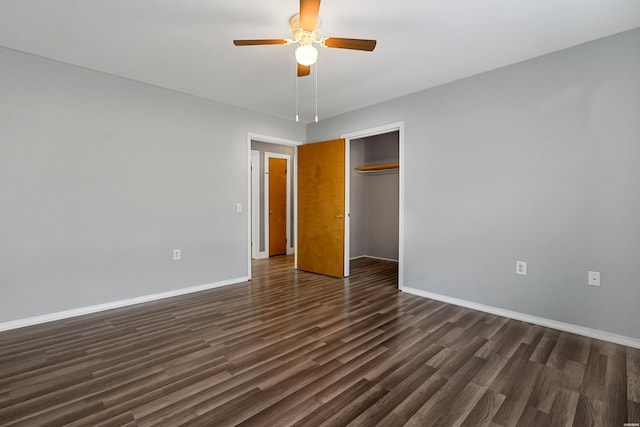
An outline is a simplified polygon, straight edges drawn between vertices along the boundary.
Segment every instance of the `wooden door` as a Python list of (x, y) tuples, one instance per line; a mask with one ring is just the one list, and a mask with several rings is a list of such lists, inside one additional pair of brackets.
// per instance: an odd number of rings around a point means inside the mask
[(336, 140), (302, 145), (298, 147), (298, 229), (297, 264), (299, 269), (336, 277), (344, 277), (344, 242), (345, 220), (345, 139)]
[(287, 162), (286, 159), (274, 158), (269, 158), (269, 236), (269, 256), (280, 255), (286, 254), (286, 248), (287, 244), (286, 235), (286, 185), (287, 173), (286, 166)]

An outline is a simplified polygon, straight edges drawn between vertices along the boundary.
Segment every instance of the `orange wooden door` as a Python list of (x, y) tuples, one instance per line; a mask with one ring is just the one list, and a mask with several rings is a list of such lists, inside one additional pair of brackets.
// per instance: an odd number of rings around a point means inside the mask
[(345, 190), (345, 139), (336, 140), (302, 145), (298, 147), (298, 229), (297, 264), (299, 269), (336, 277), (344, 277)]
[(277, 158), (269, 158), (269, 252), (269, 256), (280, 255), (286, 254), (286, 171), (286, 160)]

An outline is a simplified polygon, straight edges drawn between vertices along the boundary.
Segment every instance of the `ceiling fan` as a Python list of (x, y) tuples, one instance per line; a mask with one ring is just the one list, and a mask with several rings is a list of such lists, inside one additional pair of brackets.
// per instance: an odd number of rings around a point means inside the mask
[(290, 18), (290, 27), (294, 39), (271, 39), (237, 40), (233, 41), (234, 45), (239, 46), (262, 45), (286, 45), (298, 42), (299, 46), (295, 52), (297, 67), (297, 76), (301, 77), (309, 75), (311, 66), (317, 61), (318, 52), (313, 45), (314, 43), (327, 48), (336, 48), (369, 51), (373, 51), (376, 45), (376, 40), (328, 37), (317, 39), (318, 21), (318, 16), (320, 4), (320, 0), (300, 0), (300, 12)]

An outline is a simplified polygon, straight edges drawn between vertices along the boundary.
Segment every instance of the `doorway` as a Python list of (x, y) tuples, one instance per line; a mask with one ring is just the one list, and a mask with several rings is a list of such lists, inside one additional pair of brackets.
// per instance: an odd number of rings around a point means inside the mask
[[(398, 289), (402, 291), (404, 283), (404, 122), (398, 122), (390, 124), (342, 135), (346, 142), (346, 186), (345, 205), (349, 215), (345, 224), (345, 275), (349, 275), (348, 267), (351, 259), (361, 256), (397, 261), (398, 265)], [(363, 172), (354, 169), (375, 165), (385, 165), (384, 169)], [(356, 150), (352, 153), (351, 147), (352, 141)]]
[[(295, 255), (296, 239), (297, 182), (296, 171), (297, 146), (302, 145), (301, 142), (293, 141), (280, 138), (248, 133), (247, 138), (247, 152), (249, 153), (248, 184), (248, 275), (251, 279), (252, 261), (282, 254)], [(274, 165), (278, 169), (276, 181), (280, 181), (276, 186), (281, 190), (275, 195), (280, 204), (278, 208), (279, 212), (273, 212), (274, 197), (271, 179)], [(269, 219), (275, 215), (277, 224)], [(272, 248), (278, 241), (281, 247)], [(280, 207), (284, 196), (284, 210)], [(275, 233), (271, 230), (274, 226), (278, 227)], [(284, 193), (281, 189), (284, 180)], [(284, 242), (284, 252), (281, 246)]]

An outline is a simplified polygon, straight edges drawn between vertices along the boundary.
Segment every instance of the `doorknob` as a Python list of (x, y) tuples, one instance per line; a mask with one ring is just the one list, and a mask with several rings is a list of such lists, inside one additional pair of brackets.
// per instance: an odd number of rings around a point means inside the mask
[(343, 215), (342, 214), (338, 214), (337, 216), (336, 214), (336, 218), (343, 218)]

